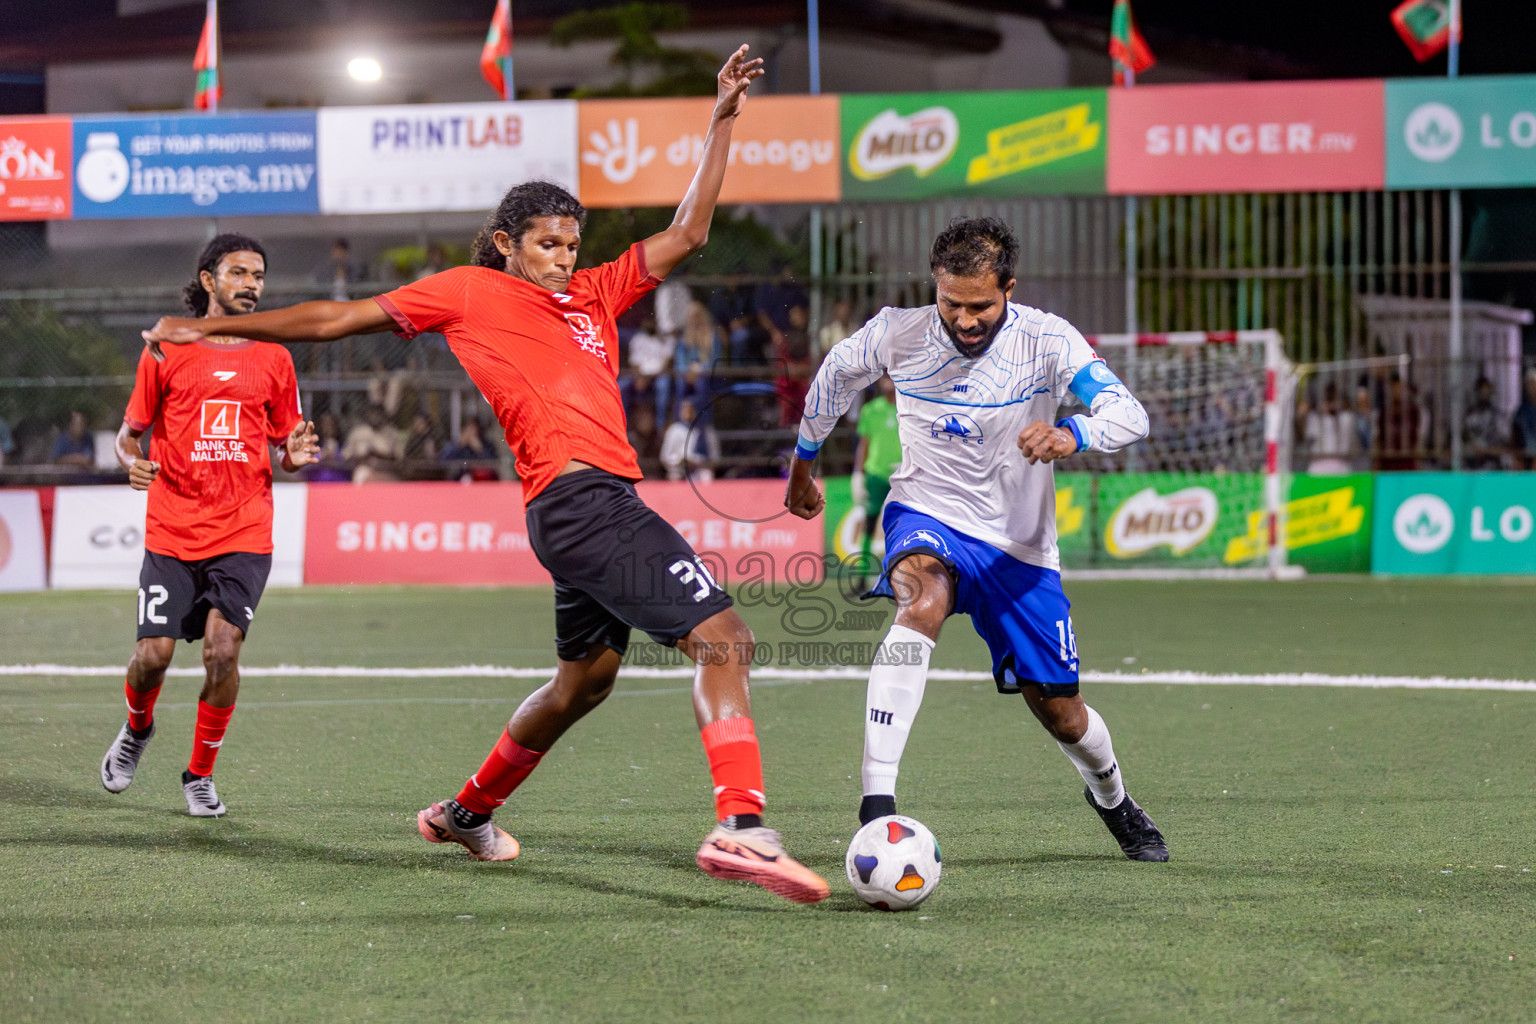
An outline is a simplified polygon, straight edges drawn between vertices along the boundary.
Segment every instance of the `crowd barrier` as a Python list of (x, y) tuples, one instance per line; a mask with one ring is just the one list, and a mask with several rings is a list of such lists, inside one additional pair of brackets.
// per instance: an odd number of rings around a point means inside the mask
[[(272, 585), (330, 584), (545, 585), (551, 581), (531, 550), (518, 483), (352, 484), (276, 484)], [(1285, 518), (1288, 561), (1311, 572), (1431, 575), (1536, 575), (1536, 472), (1506, 473), (1370, 473), (1291, 477)], [(1261, 560), (1269, 540), (1250, 496), (1258, 485), (1241, 474), (1210, 475), (1058, 473), (1057, 530), (1065, 568), (1160, 568), (1241, 566)], [(828, 504), (820, 520), (806, 522), (783, 511), (783, 481), (773, 479), (692, 483), (642, 481), (639, 494), (697, 550), (723, 585), (759, 582), (810, 584), (825, 577), (828, 562), (858, 555), (863, 509), (854, 506), (848, 477), (822, 480)], [(143, 553), (144, 494), (120, 485), (0, 490), (0, 591), (136, 587)], [(1127, 516), (1140, 516), (1138, 529), (1126, 528)], [(1165, 503), (1179, 515), (1155, 514)], [(884, 554), (878, 535), (872, 552)]]

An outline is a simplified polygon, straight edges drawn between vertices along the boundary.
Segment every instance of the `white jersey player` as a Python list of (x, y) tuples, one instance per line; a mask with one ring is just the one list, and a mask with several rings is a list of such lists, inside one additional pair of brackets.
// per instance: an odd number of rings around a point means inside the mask
[[(930, 258), (938, 304), (914, 309), (886, 308), (828, 353), (808, 393), (785, 505), (808, 520), (825, 505), (810, 473), (816, 453), (856, 394), (886, 372), (894, 380), (904, 462), (893, 478), (884, 520), (887, 553), (882, 576), (873, 593), (897, 600), (897, 617), (870, 672), (860, 822), (895, 813), (895, 785), (901, 755), (924, 693), (929, 657), (947, 616), (967, 612), (990, 650), (998, 691), (1019, 694), (1083, 776), (1086, 797), (1132, 860), (1167, 861), (1168, 847), (1153, 822), (1126, 793), (1105, 722), (1078, 694), (1078, 655), (1067, 600), (1061, 588), (1055, 526), (1054, 461), (1083, 450), (1113, 452), (1146, 436), (1146, 411), (1078, 332), (1059, 316), (1010, 302), (1018, 243), (1005, 223), (988, 218), (954, 221), (935, 241)], [(1057, 410), (1070, 393), (1089, 411), (1057, 421)]]

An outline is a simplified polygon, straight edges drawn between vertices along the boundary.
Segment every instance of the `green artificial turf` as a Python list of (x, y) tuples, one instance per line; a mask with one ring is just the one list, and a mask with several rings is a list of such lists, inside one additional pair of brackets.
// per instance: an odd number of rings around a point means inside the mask
[[(834, 882), (831, 900), (797, 908), (753, 888), (704, 878), (691, 861), (711, 818), (708, 778), (683, 679), (633, 679), (568, 735), (497, 819), (524, 843), (519, 861), (487, 866), (416, 836), (414, 810), (456, 791), (535, 680), (247, 678), (215, 778), (232, 814), (218, 821), (188, 819), (178, 786), (191, 738), (196, 679), (171, 678), (158, 708), (158, 734), (130, 791), (115, 796), (100, 789), (96, 765), (123, 718), (120, 678), (7, 675), (0, 687), (0, 1021), (944, 1021), (1527, 1021), (1536, 984), (1536, 816), (1528, 785), (1536, 693), (1097, 684), (1084, 691), (1109, 722), (1130, 789), (1165, 829), (1174, 857), (1168, 865), (1126, 863), (1084, 801), (1076, 773), (1015, 699), (996, 695), (990, 682), (932, 682), (902, 768), (901, 807), (933, 828), (945, 850), (945, 876), (934, 898), (908, 914), (880, 914), (858, 904), (842, 876), (842, 847), (855, 826), (864, 686), (854, 679), (762, 683), (753, 691), (774, 823), (793, 852)], [(1085, 669), (1356, 673), (1527, 678), (1536, 586), (1415, 581), (1069, 583)], [(547, 590), (271, 590), (245, 650), (246, 665), (550, 665), (553, 619)], [(130, 595), (49, 593), (0, 597), (0, 663), (121, 664), (133, 646)], [(934, 659), (939, 667), (984, 669), (985, 653), (963, 620), (952, 621)], [(783, 605), (743, 607), (762, 642), (789, 643)], [(876, 640), (877, 628), (815, 638)], [(176, 663), (195, 667), (196, 649), (181, 647)]]

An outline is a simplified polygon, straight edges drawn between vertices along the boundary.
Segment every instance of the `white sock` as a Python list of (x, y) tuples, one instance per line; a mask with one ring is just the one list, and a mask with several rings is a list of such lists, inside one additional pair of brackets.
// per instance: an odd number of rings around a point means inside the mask
[(862, 782), (864, 795), (894, 795), (900, 760), (925, 689), (927, 672), (934, 641), (915, 630), (894, 624), (876, 652), (868, 683)]
[(1110, 734), (1101, 716), (1092, 707), (1086, 707), (1089, 727), (1079, 741), (1073, 744), (1058, 742), (1060, 749), (1076, 766), (1099, 806), (1106, 809), (1116, 807), (1125, 796), (1122, 778), (1113, 750)]

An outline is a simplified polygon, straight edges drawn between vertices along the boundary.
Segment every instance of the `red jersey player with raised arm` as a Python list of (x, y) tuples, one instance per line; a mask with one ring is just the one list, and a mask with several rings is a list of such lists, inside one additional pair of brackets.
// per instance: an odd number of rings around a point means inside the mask
[[(192, 758), (181, 779), (190, 815), (215, 818), (226, 812), (210, 777), (237, 699), (239, 651), (259, 603), (271, 567), (273, 503), (269, 444), (282, 446), (284, 468), (291, 471), (314, 460), (318, 441), (300, 412), (293, 360), (281, 346), (235, 337), (211, 334), (156, 361), (147, 350), (141, 357), (126, 416), (116, 440), (116, 452), (133, 488), (148, 491), (144, 557), (138, 593), (138, 640), (125, 682), (129, 718), (101, 761), (101, 782), (110, 792), (124, 792), (155, 729), (153, 710), (178, 639), (202, 639), (206, 678), (198, 701)], [(258, 241), (238, 234), (221, 234), (208, 243), (199, 259), (197, 278), (183, 291), (189, 310), (214, 319), (254, 310), (264, 286), (265, 254)], [(141, 439), (152, 426), (152, 459), (145, 457)]]
[[(233, 327), (244, 336), (274, 341), (327, 340), (392, 328), (407, 338), (426, 331), (441, 333), (494, 409), (506, 431), (523, 484), (531, 546), (555, 581), (557, 668), (553, 679), (523, 701), (485, 761), (454, 798), (433, 804), (418, 814), (418, 829), (429, 842), (458, 842), (480, 861), (516, 858), (519, 844), (491, 822), (491, 815), (538, 764), (560, 736), (610, 694), (633, 627), (681, 650), (697, 663), (692, 702), (711, 770), (718, 822), (697, 855), (697, 864), (712, 877), (745, 879), (796, 902), (818, 902), (830, 893), (825, 880), (787, 856), (777, 833), (763, 826), (764, 786), (747, 685), (747, 650), (753, 636), (685, 539), (638, 498), (632, 483), (642, 475), (628, 440), (619, 389), (616, 317), (704, 244), (728, 160), (732, 127), (762, 61), (748, 59), (743, 45), (719, 73), (717, 98), (698, 169), (670, 227), (632, 246), (620, 259), (591, 269), (574, 271), (586, 210), (558, 185), (533, 181), (511, 188), (476, 240), (472, 266), (448, 270), (379, 297), (355, 302), (315, 302), (240, 318)], [(145, 334), (148, 343), (194, 341), (202, 329), (197, 322), (166, 318)]]

